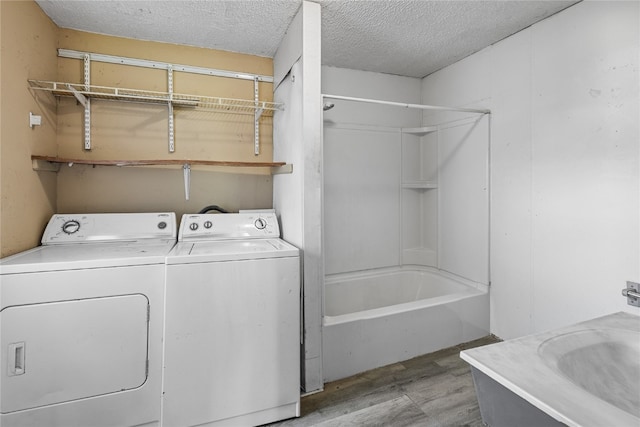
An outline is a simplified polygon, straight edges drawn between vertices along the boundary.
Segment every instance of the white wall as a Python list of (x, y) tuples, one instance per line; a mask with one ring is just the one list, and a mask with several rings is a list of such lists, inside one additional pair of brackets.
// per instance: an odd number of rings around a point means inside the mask
[[(438, 268), (479, 283), (489, 285), (489, 178), (488, 165), (490, 116), (474, 114), (471, 118), (441, 124), (437, 133), (438, 141)], [(449, 116), (459, 116), (463, 113), (456, 113)]]
[(640, 176), (639, 86), (638, 55), (640, 45), (639, 2), (599, 2), (585, 1), (573, 6), (486, 49), (423, 79), (423, 103), (456, 106), (480, 106), (491, 108), (491, 331), (499, 337), (506, 339), (548, 329), (617, 311), (639, 312), (628, 305), (620, 293), (627, 280), (640, 281)]
[(274, 161), (285, 161), (293, 164), (293, 174), (274, 176), (273, 205), (280, 217), (283, 238), (301, 249), (303, 291), (302, 298), (302, 316), (303, 332), (301, 361), (302, 365), (302, 388), (307, 392), (319, 390), (323, 388), (322, 363), (322, 285), (324, 280), (322, 242), (322, 116), (320, 90), (320, 5), (305, 1), (290, 26), (274, 58), (275, 102), (285, 102), (285, 111), (274, 114)]

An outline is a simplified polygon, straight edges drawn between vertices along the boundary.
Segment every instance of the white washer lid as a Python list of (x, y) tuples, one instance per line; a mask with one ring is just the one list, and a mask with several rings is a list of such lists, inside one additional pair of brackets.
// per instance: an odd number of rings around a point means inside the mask
[(250, 240), (230, 240), (198, 242), (194, 243), (190, 242), (179, 242), (171, 252), (167, 258), (167, 264), (179, 264), (224, 261), (288, 257), (292, 257), (299, 256), (299, 250), (290, 244), (280, 239), (252, 239)]

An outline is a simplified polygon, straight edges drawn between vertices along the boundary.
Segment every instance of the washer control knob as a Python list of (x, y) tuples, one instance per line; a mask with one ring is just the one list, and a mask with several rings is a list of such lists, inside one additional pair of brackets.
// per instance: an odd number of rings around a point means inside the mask
[(257, 229), (261, 230), (265, 229), (267, 225), (267, 221), (263, 218), (259, 218), (257, 219), (256, 219), (254, 224)]
[(164, 221), (160, 221), (162, 222), (159, 222), (157, 226), (158, 226), (158, 228), (162, 230), (166, 228), (167, 227), (167, 223)]
[(198, 224), (194, 222), (189, 225), (190, 230), (195, 231), (199, 228)]
[(73, 234), (79, 231), (80, 227), (80, 225), (79, 221), (75, 220), (67, 220), (62, 226), (62, 231), (67, 234)]
[(210, 221), (205, 221), (204, 224), (204, 228), (206, 229), (210, 229), (212, 226), (212, 222)]

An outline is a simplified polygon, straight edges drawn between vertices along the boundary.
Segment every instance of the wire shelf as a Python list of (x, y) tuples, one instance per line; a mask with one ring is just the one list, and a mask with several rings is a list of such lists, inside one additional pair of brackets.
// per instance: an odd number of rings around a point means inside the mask
[(80, 83), (71, 83), (36, 80), (28, 80), (32, 89), (50, 92), (55, 96), (73, 97), (77, 98), (79, 94), (87, 98), (160, 104), (170, 104), (177, 108), (191, 108), (199, 110), (217, 111), (240, 114), (253, 114), (258, 110), (262, 116), (271, 116), (276, 111), (284, 109), (284, 105), (272, 102), (216, 97), (183, 94), (155, 91), (91, 85), (87, 85)]

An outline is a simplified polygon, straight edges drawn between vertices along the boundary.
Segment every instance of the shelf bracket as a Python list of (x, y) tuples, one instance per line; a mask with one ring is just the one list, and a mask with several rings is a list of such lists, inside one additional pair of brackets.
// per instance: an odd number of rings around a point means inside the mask
[(263, 110), (258, 108), (259, 102), (259, 81), (256, 76), (254, 79), (254, 100), (255, 104), (254, 121), (254, 155), (260, 155), (259, 129), (259, 120)]
[(191, 168), (190, 164), (186, 163), (183, 166), (184, 185), (185, 193), (185, 200), (189, 201), (190, 195), (190, 186), (191, 172)]
[(37, 171), (58, 172), (60, 168), (60, 163), (53, 163), (49, 161), (38, 159), (32, 159), (32, 170)]
[(287, 164), (280, 166), (271, 168), (271, 173), (272, 175), (281, 174), (291, 174), (293, 171), (293, 165), (291, 164)]
[(86, 108), (88, 98), (87, 98), (70, 84), (66, 84), (67, 88), (71, 91), (78, 102), (85, 108)]
[(173, 67), (169, 65), (167, 68), (168, 86), (169, 101), (168, 102), (168, 145), (169, 143), (168, 149), (171, 154), (175, 152), (174, 125), (173, 97)]
[[(85, 97), (85, 102), (83, 103), (84, 109), (84, 147), (85, 151), (91, 151), (91, 100)], [(84, 79), (85, 89), (87, 92), (90, 91), (90, 63), (91, 59), (89, 54), (84, 54), (83, 58), (84, 60)]]

